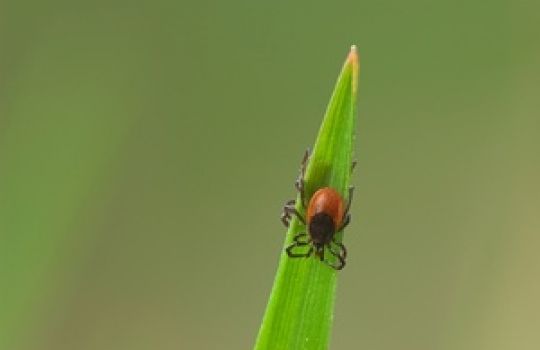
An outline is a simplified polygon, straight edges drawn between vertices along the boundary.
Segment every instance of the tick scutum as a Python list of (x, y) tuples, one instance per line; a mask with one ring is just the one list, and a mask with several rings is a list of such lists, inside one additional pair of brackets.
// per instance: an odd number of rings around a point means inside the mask
[(332, 239), (335, 232), (335, 223), (332, 217), (326, 213), (322, 212), (316, 214), (310, 219), (309, 226), (308, 230), (311, 238), (314, 244), (319, 245), (330, 243)]

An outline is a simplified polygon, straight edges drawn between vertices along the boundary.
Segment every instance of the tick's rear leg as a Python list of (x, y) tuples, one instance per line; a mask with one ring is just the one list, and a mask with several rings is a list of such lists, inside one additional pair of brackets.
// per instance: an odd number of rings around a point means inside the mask
[(290, 222), (292, 218), (292, 215), (296, 216), (305, 226), (305, 221), (301, 214), (296, 210), (295, 205), (295, 200), (288, 200), (290, 201), (286, 202), (283, 208), (283, 212), (281, 216), (281, 220), (286, 227), (289, 227)]
[(349, 189), (348, 201), (347, 206), (345, 212), (345, 214), (348, 214), (349, 210), (351, 206), (352, 200), (353, 199), (354, 187), (352, 186), (350, 186)]
[(306, 207), (305, 194), (305, 190), (304, 181), (305, 173), (308, 161), (310, 156), (310, 152), (309, 147), (305, 152), (304, 156), (301, 163), (300, 173), (295, 183), (295, 187), (300, 194), (301, 200), (301, 202), (304, 208)]
[(343, 216), (342, 223), (338, 231), (342, 231), (350, 222), (350, 216), (349, 212), (351, 205), (354, 191), (354, 187), (350, 186), (349, 189), (348, 202)]
[[(300, 194), (301, 205), (305, 208), (306, 206), (304, 184), (305, 173), (310, 154), (309, 149), (307, 149), (304, 155), (302, 160), (300, 169), (300, 173), (295, 183), (295, 187)], [(305, 220), (295, 208), (295, 200), (291, 200), (286, 202), (281, 217), (283, 224), (288, 227), (293, 215), (297, 216), (300, 221), (305, 225)]]
[(290, 200), (286, 202), (283, 208), (283, 211), (281, 215), (281, 220), (286, 227), (288, 227), (290, 223), (291, 217), (289, 213), (285, 208), (289, 207), (294, 206), (295, 202), (295, 200)]
[(350, 222), (350, 214), (347, 213), (344, 218), (340, 228), (339, 227), (338, 232), (340, 232), (347, 227)]

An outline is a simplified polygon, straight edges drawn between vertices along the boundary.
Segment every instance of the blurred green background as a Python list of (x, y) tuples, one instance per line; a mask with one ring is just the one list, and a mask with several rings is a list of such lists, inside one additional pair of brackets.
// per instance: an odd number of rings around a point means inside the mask
[(539, 103), (540, 81), (539, 2), (530, 1), (409, 1), (268, 2), (256, 1), (126, 2), (0, 1), (0, 349), (251, 349), (271, 290), (285, 231), (278, 219), (283, 202), (294, 195), (293, 184), (304, 149), (312, 144), (334, 83), (351, 43), (357, 43), (361, 57), (360, 95), (353, 218), (345, 239), (350, 252), (347, 268), (340, 274), (331, 349), (537, 349), (540, 345), (540, 266)]

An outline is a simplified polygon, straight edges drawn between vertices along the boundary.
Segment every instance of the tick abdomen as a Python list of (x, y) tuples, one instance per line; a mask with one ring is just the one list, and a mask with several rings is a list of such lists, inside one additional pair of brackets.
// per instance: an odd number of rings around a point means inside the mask
[(311, 198), (307, 210), (307, 219), (308, 223), (317, 213), (326, 213), (334, 220), (335, 228), (339, 227), (342, 222), (345, 207), (341, 195), (335, 190), (329, 187), (325, 187), (316, 191)]

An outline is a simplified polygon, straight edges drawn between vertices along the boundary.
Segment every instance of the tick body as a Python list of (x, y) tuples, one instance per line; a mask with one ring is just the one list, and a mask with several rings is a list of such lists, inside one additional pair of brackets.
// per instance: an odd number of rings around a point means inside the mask
[(309, 202), (307, 209), (307, 222), (308, 232), (313, 243), (322, 245), (331, 243), (334, 235), (341, 225), (343, 218), (345, 207), (343, 200), (337, 191), (329, 187), (325, 187), (320, 189), (314, 193)]
[[(348, 224), (350, 219), (349, 210), (353, 192), (353, 188), (349, 188), (349, 195), (347, 203), (335, 189), (328, 187), (318, 189), (312, 196), (307, 204), (306, 219), (295, 209), (295, 200), (288, 201), (285, 205), (283, 213), (281, 218), (284, 224), (288, 226), (293, 215), (297, 217), (300, 222), (306, 226), (306, 232), (300, 232), (295, 235), (293, 239), (293, 243), (286, 248), (286, 252), (290, 258), (310, 257), (313, 253), (323, 262), (329, 266), (337, 270), (341, 270), (345, 265), (345, 261), (347, 253), (345, 246), (342, 243), (335, 240), (336, 233), (342, 231)], [(296, 188), (300, 192), (300, 196), (302, 207), (306, 208), (306, 203), (304, 191), (304, 179), (306, 165), (309, 158), (309, 152), (306, 151), (302, 164), (300, 175), (296, 183)], [(332, 263), (325, 259), (325, 250), (335, 257), (336, 261)], [(304, 247), (308, 247), (308, 250), (303, 252), (297, 252)]]

